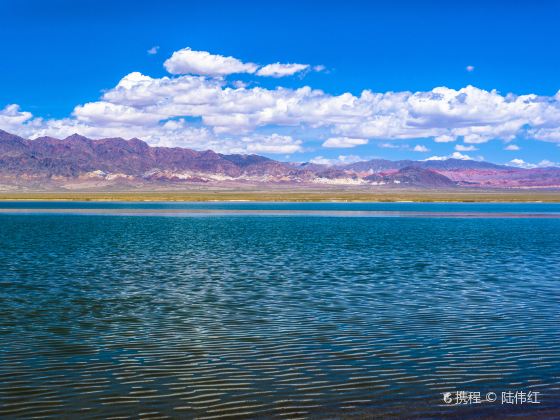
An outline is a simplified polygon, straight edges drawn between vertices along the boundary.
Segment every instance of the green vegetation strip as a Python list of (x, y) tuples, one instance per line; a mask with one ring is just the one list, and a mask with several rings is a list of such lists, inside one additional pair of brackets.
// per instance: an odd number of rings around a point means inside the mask
[(510, 191), (373, 191), (289, 191), (183, 191), (123, 192), (14, 192), (0, 193), (0, 200), (69, 201), (120, 201), (131, 202), (154, 201), (202, 202), (215, 201), (256, 201), (289, 202), (395, 202), (403, 201), (424, 202), (560, 202), (560, 191), (530, 191), (524, 190)]

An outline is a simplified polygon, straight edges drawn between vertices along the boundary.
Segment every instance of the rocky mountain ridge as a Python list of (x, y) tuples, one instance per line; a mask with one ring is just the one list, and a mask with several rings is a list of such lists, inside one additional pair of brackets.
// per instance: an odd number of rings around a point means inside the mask
[(369, 187), (459, 188), (463, 186), (501, 188), (560, 188), (560, 168), (523, 169), (477, 161), (453, 159), (433, 161), (417, 161), (409, 160), (393, 161), (378, 159), (337, 166), (302, 163), (282, 162), (258, 155), (220, 154), (210, 150), (199, 151), (183, 148), (152, 147), (140, 139), (111, 138), (94, 140), (75, 134), (64, 139), (45, 137), (29, 140), (0, 130), (0, 189), (29, 188), (41, 189), (58, 188), (105, 188), (117, 186), (138, 188), (151, 186), (212, 185), (270, 184), (362, 186)]

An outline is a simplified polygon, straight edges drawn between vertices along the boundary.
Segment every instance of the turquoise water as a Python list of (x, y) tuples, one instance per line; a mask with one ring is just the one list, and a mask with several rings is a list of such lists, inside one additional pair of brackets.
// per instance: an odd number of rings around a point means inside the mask
[(0, 202), (0, 209), (101, 209), (114, 210), (118, 209), (177, 210), (191, 210), (195, 209), (218, 210), (307, 210), (356, 211), (426, 211), (449, 212), (491, 212), (526, 213), (555, 213), (560, 214), (560, 203), (427, 203), (397, 202), (387, 203), (377, 202), (371, 203), (349, 202), (294, 203), (286, 202), (154, 202), (83, 202), (77, 201), (67, 202), (13, 201)]
[[(98, 418), (123, 417), (140, 418), (337, 418), (369, 416), (456, 417), (522, 415), (553, 419), (560, 414), (560, 218), (431, 218), (429, 212), (560, 214), (560, 205), (550, 204), (199, 203), (0, 203), (0, 209), (28, 209), (25, 214), (0, 213), (0, 417)], [(283, 210), (337, 211), (337, 217), (222, 214), (218, 217), (157, 217), (160, 209)], [(498, 393), (498, 402), (464, 406), (445, 405), (441, 394), (457, 390)], [(501, 405), (501, 391), (538, 391), (541, 404)], [(340, 217), (343, 211), (422, 212), (422, 217)], [(92, 209), (107, 209), (104, 215), (44, 214), (41, 209)], [(113, 213), (117, 209), (148, 209), (151, 217)]]

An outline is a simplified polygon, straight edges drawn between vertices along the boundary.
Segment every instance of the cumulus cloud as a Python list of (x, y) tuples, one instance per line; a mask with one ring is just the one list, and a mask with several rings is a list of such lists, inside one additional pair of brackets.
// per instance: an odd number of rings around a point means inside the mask
[(439, 161), (444, 160), (450, 159), (450, 158), (454, 159), (465, 160), (474, 160), (473, 158), (468, 155), (460, 153), (461, 152), (454, 152), (450, 155), (442, 156), (432, 156), (424, 160), (426, 161), (439, 160)]
[(511, 160), (507, 165), (527, 169), (541, 168), (552, 167), (560, 167), (560, 163), (553, 162), (549, 160), (543, 160), (536, 164), (527, 162), (526, 163), (523, 159), (517, 158)]
[[(556, 143), (560, 143), (560, 127), (556, 126), (557, 127), (546, 127), (533, 129), (529, 130), (529, 136), (538, 140)], [(558, 102), (560, 102), (560, 96), (558, 93), (555, 97)]]
[(551, 160), (542, 160), (536, 165), (539, 167), (560, 167), (560, 163), (549, 161)]
[(259, 69), (256, 74), (260, 76), (267, 76), (277, 78), (281, 77), (290, 76), (305, 70), (309, 68), (309, 65), (305, 64), (297, 64), (295, 63), (291, 64), (287, 64), (275, 63), (273, 64), (269, 64)]
[(301, 144), (301, 140), (294, 139), (290, 136), (285, 136), (277, 134), (267, 135), (269, 136), (264, 135), (249, 137), (242, 137), (241, 142), (246, 143), (246, 147), (242, 147), (241, 152), (246, 151), (250, 153), (263, 153), (286, 154), (290, 154), (303, 151)]
[(196, 51), (189, 48), (185, 48), (173, 53), (171, 57), (164, 62), (164, 66), (170, 74), (194, 74), (199, 75), (222, 76), (238, 73), (253, 73), (257, 70), (258, 66), (252, 63), (245, 63), (233, 57), (214, 54), (204, 51)]
[(460, 153), (461, 152), (454, 152), (451, 154), (451, 158), (455, 159), (466, 160), (473, 160), (473, 158), (468, 155)]
[(317, 156), (310, 160), (310, 163), (328, 165), (330, 166), (348, 164), (365, 160), (361, 157), (356, 155), (340, 155), (336, 158), (326, 158), (322, 156)]
[(514, 144), (510, 144), (505, 147), (504, 150), (511, 151), (516, 151), (520, 150), (520, 147)]
[(410, 151), (417, 152), (427, 152), (431, 149), (423, 145), (418, 145), (412, 146), (408, 144), (405, 144), (397, 142), (383, 142), (377, 144), (378, 147), (384, 149), (390, 149)]
[(416, 145), (413, 149), (414, 152), (428, 152), (429, 150), (426, 146), (422, 145)]
[(15, 104), (6, 105), (4, 109), (0, 109), (0, 129), (11, 132), (21, 132), (23, 124), (31, 120), (33, 116), (30, 112), (21, 111), (19, 105)]
[(126, 105), (116, 104), (104, 101), (98, 101), (84, 104), (76, 107), (73, 113), (77, 120), (87, 123), (104, 126), (137, 125), (153, 125), (165, 118), (165, 114), (160, 114), (156, 112), (146, 112), (145, 110)]
[(467, 65), (469, 66), (466, 66), (466, 71), (469, 72), (473, 72), (475, 69), (475, 67), (471, 65)]
[(154, 46), (147, 50), (147, 53), (150, 55), (154, 55), (158, 53), (160, 47), (158, 46)]
[[(459, 89), (440, 87), (420, 92), (374, 92), (365, 89), (360, 94), (344, 93), (336, 95), (308, 86), (296, 88), (266, 88), (227, 78), (236, 73), (267, 73), (271, 76), (287, 75), (309, 70), (306, 64), (271, 64), (263, 67), (234, 58), (186, 48), (174, 53), (164, 64), (172, 76), (154, 78), (136, 71), (124, 76), (116, 86), (105, 91), (99, 100), (77, 105), (70, 116), (60, 119), (44, 119), (22, 110), (16, 105), (9, 105), (0, 111), (0, 128), (31, 137), (44, 134), (57, 135), (76, 132), (90, 136), (108, 136), (141, 137), (152, 144), (183, 145), (220, 150), (258, 150), (261, 144), (263, 153), (296, 153), (303, 150), (302, 133), (308, 130), (319, 130), (327, 138), (323, 147), (352, 147), (367, 144), (368, 140), (379, 140), (389, 144), (399, 140), (414, 139), (430, 139), (440, 143), (462, 141), (456, 148), (456, 153), (475, 150), (477, 145), (496, 139), (511, 141), (519, 136), (560, 143), (560, 94), (553, 96), (503, 94), (470, 86)], [(278, 132), (274, 140), (262, 132)]]
[(323, 147), (330, 148), (350, 148), (361, 145), (364, 145), (368, 143), (367, 139), (360, 138), (340, 137), (331, 137), (326, 140), (322, 145)]
[(516, 158), (517, 159), (513, 159), (509, 162), (509, 166), (513, 166), (527, 169), (535, 167), (536, 165), (531, 164), (527, 163), (522, 159)]
[(455, 150), (459, 152), (462, 152), (475, 151), (479, 149), (473, 145), (469, 145), (467, 146), (459, 144), (455, 146)]
[(453, 142), (456, 140), (456, 136), (455, 136), (448, 134), (442, 134), (434, 137), (434, 141), (437, 143), (442, 143)]

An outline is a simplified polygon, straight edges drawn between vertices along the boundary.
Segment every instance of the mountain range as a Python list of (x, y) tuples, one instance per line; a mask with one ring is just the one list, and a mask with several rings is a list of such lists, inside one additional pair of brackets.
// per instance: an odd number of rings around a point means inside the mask
[(179, 188), (191, 185), (227, 186), (262, 185), (325, 186), (329, 185), (385, 188), (560, 188), (560, 167), (525, 169), (481, 161), (453, 159), (420, 161), (408, 160), (393, 161), (377, 159), (333, 166), (310, 163), (283, 162), (256, 155), (221, 154), (210, 151), (197, 151), (184, 148), (152, 147), (140, 139), (109, 138), (94, 140), (75, 134), (64, 139), (42, 137), (31, 140), (0, 130), (0, 190), (96, 189), (119, 188)]

